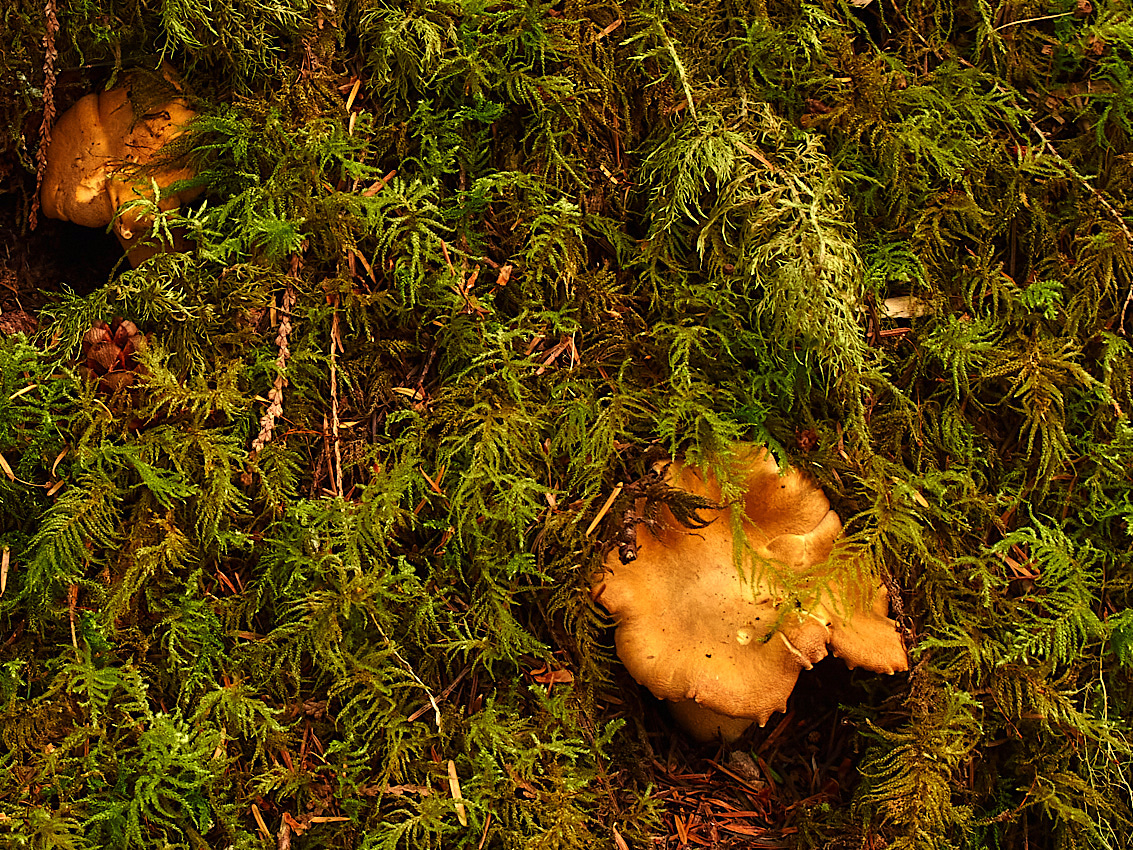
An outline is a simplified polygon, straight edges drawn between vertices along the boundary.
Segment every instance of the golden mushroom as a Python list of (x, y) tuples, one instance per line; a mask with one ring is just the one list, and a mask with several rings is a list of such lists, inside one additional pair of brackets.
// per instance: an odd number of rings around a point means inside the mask
[[(173, 184), (195, 176), (191, 168), (183, 165), (168, 165), (152, 171), (139, 169), (151, 161), (170, 142), (178, 136), (195, 114), (181, 97), (174, 97), (138, 117), (130, 101), (130, 89), (137, 77), (131, 75), (124, 86), (82, 97), (54, 124), (40, 196), (42, 209), (46, 216), (92, 227), (105, 227), (112, 222), (115, 233), (134, 266), (156, 253), (156, 248), (137, 245), (151, 225), (152, 217), (136, 208), (119, 212), (129, 200), (155, 201), (161, 210), (171, 210), (199, 195), (201, 189), (190, 189), (175, 193), (163, 191)], [(173, 89), (180, 91), (174, 70), (163, 63), (162, 73)], [(156, 184), (160, 195), (155, 199), (152, 185)]]
[[(654, 529), (638, 536), (637, 558), (624, 564), (613, 551), (595, 588), (595, 599), (618, 620), (615, 639), (618, 654), (632, 676), (659, 698), (671, 701), (674, 715), (698, 740), (735, 739), (754, 721), (763, 726), (773, 712), (782, 711), (800, 673), (826, 656), (829, 649), (849, 665), (889, 673), (907, 669), (907, 653), (895, 623), (887, 617), (887, 592), (869, 579), (865, 587), (850, 587), (829, 575), (813, 574), (827, 565), (842, 523), (819, 486), (796, 469), (782, 475), (776, 462), (765, 449), (744, 449), (737, 456), (743, 467), (744, 497), (735, 507), (700, 512), (711, 523), (697, 530), (683, 527), (664, 506)], [(719, 482), (695, 467), (673, 462), (665, 473), (669, 485), (720, 504)], [(783, 579), (794, 574), (795, 593), (789, 592)], [(811, 600), (803, 607), (793, 601), (802, 595)], [(733, 530), (743, 530), (738, 542)]]

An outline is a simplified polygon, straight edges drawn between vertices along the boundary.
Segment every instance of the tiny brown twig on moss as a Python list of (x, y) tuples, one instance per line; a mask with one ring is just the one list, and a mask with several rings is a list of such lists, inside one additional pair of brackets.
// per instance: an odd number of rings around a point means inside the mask
[(29, 214), (29, 227), (34, 230), (37, 223), (40, 189), (47, 168), (48, 150), (51, 140), (51, 131), (55, 117), (54, 90), (56, 80), (55, 63), (57, 56), (55, 37), (59, 30), (55, 0), (46, 0), (45, 11), (46, 26), (43, 42), (45, 56), (43, 68), (45, 78), (43, 92), (43, 115), (40, 128), (40, 135), (37, 153), (37, 183)]
[(332, 417), (331, 421), (334, 455), (334, 478), (337, 496), (343, 497), (342, 455), (341, 450), (339, 406), (336, 358), (336, 349), (343, 349), (339, 322), (338, 301), (336, 297), (332, 319), (330, 357), (330, 374)]
[(291, 329), (291, 313), (295, 300), (295, 292), (293, 286), (289, 284), (283, 294), (279, 324), (276, 340), (278, 349), (277, 364), (279, 370), (272, 388), (268, 395), (269, 405), (260, 421), (260, 431), (253, 442), (249, 459), (254, 459), (271, 438), (276, 420), (282, 414), (284, 389), (287, 385), (286, 368), (290, 353), (288, 340)]

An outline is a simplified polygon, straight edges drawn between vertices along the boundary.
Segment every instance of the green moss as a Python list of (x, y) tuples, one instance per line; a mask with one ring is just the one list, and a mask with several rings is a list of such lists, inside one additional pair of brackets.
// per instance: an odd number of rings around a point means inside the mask
[[(195, 162), (204, 201), (159, 219), (186, 232), (192, 250), (117, 271), (90, 294), (56, 293), (35, 339), (0, 338), (0, 450), (15, 477), (0, 476), (0, 540), (12, 563), (0, 604), (0, 838), (28, 848), (278, 846), (339, 848), (608, 846), (618, 832), (639, 847), (662, 829), (648, 726), (624, 693), (607, 623), (587, 593), (623, 506), (590, 537), (584, 533), (615, 484), (639, 479), (667, 452), (712, 459), (736, 440), (760, 441), (821, 478), (867, 566), (887, 581), (916, 642), (913, 673), (874, 684), (854, 711), (861, 774), (849, 806), (810, 809), (797, 843), (914, 847), (1128, 847), (1133, 484), (1133, 348), (1129, 97), (1133, 16), (1121, 1), (1034, 3), (486, 3), (481, 0), (101, 3), (60, 2), (59, 69), (83, 67), (93, 86), (166, 57), (183, 71), (201, 117), (177, 147)], [(2, 12), (4, 156), (26, 192), (42, 81), (42, 5), (19, 2)], [(94, 320), (133, 319), (147, 337), (135, 386), (109, 396), (77, 375), (82, 337)], [(284, 398), (264, 449), (250, 456), (275, 384)], [(883, 301), (907, 295), (927, 307), (917, 318), (892, 318)], [(276, 331), (286, 291), (295, 297), (282, 363)], [(450, 760), (460, 781), (465, 827), (448, 783)]]

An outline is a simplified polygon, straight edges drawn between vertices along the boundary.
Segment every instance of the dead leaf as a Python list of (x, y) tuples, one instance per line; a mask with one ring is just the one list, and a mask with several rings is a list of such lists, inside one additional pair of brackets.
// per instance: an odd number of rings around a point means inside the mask
[(513, 268), (512, 264), (509, 263), (502, 266), (499, 271), (495, 285), (496, 288), (502, 288), (508, 284)]
[(561, 669), (550, 669), (545, 665), (537, 670), (529, 671), (529, 675), (538, 683), (548, 685), (573, 682), (573, 675), (569, 670)]
[(676, 829), (679, 839), (682, 844), (687, 844), (689, 838), (687, 825), (680, 816), (674, 814), (673, 816)]
[(767, 834), (767, 830), (743, 824), (733, 823), (721, 823), (718, 828), (734, 833), (750, 836), (758, 836)]
[(374, 789), (372, 796), (377, 793), (389, 794), (393, 796), (403, 796), (409, 793), (427, 796), (434, 793), (433, 789), (426, 786), (412, 785), (395, 785), (393, 786), (388, 786), (383, 789)]

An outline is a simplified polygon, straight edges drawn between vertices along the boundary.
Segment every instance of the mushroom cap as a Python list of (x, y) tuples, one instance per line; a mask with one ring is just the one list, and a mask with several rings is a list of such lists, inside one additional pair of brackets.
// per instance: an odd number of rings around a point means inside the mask
[(114, 209), (106, 185), (111, 165), (110, 145), (99, 114), (99, 94), (89, 94), (79, 100), (58, 119), (54, 126), (41, 191), (41, 207), (47, 217), (70, 221), (89, 227), (107, 226), (113, 217)]
[[(125, 203), (138, 198), (154, 200), (151, 179), (162, 189), (193, 176), (191, 168), (168, 166), (151, 173), (138, 173), (136, 167), (149, 163), (165, 145), (178, 136), (195, 114), (181, 98), (174, 98), (140, 117), (135, 115), (126, 86), (84, 96), (65, 112), (53, 127), (41, 192), (41, 206), (46, 216), (92, 227), (106, 227)], [(126, 210), (114, 223), (114, 229), (123, 246), (129, 249), (151, 223), (145, 212)], [(163, 210), (172, 209), (200, 194), (200, 188), (162, 195), (157, 205)], [(162, 66), (165, 78), (176, 86), (176, 74), (168, 64)]]
[[(735, 737), (738, 717), (764, 725), (773, 712), (782, 711), (799, 675), (826, 656), (829, 646), (850, 665), (891, 672), (908, 667), (904, 646), (894, 622), (886, 617), (887, 599), (883, 588), (866, 588), (867, 605), (856, 607), (846, 602), (836, 582), (830, 581), (830, 598), (804, 609), (792, 603), (781, 579), (786, 570), (802, 577), (828, 560), (842, 524), (820, 487), (796, 469), (781, 475), (774, 459), (763, 448), (738, 452), (745, 493), (739, 518), (731, 507), (700, 513), (711, 524), (701, 529), (686, 529), (662, 506), (657, 528), (638, 535), (637, 559), (623, 565), (615, 551), (609, 555), (594, 598), (618, 619), (615, 641), (618, 654), (633, 677), (661, 699), (696, 704), (678, 707), (677, 714), (698, 738)], [(720, 484), (694, 467), (674, 462), (667, 471), (670, 485), (720, 503)], [(737, 525), (744, 535), (738, 542), (733, 531)]]

